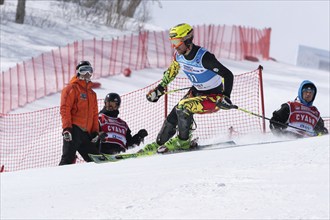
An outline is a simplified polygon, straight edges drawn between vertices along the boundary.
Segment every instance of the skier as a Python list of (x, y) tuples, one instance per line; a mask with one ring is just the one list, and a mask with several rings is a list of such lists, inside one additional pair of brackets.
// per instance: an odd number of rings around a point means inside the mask
[[(273, 134), (278, 135), (294, 135), (295, 137), (299, 137), (314, 136), (318, 135), (327, 134), (328, 130), (324, 126), (324, 120), (320, 117), (320, 113), (317, 108), (313, 106), (313, 102), (315, 98), (317, 93), (317, 89), (315, 85), (310, 81), (306, 80), (301, 83), (298, 92), (298, 97), (293, 101), (289, 101), (286, 103), (282, 104), (280, 109), (273, 112), (273, 115), (270, 121), (270, 128)], [(296, 129), (285, 125), (290, 125), (299, 129)]]
[(97, 135), (99, 130), (98, 121), (98, 109), (96, 93), (92, 89), (91, 77), (93, 73), (93, 69), (89, 61), (80, 61), (76, 67), (76, 75), (71, 79), (69, 84), (62, 90), (61, 97), (60, 111), (62, 122), (63, 134), (63, 153), (59, 165), (63, 165), (75, 163), (76, 155), (77, 150), (86, 162), (90, 162), (91, 160), (88, 155), (88, 153), (97, 154), (98, 152), (97, 146), (90, 141)]
[[(100, 152), (106, 154), (116, 154), (122, 152), (124, 152), (128, 149), (140, 144), (148, 134), (146, 130), (144, 129), (139, 130), (139, 132), (133, 136), (131, 135), (131, 131), (126, 122), (118, 117), (121, 100), (120, 96), (116, 93), (108, 93), (105, 98), (103, 109), (99, 113), (99, 117), (98, 117), (100, 128), (100, 133), (98, 142), (100, 147)], [(95, 143), (96, 139), (93, 140)]]
[[(193, 28), (188, 24), (184, 23), (175, 26), (169, 30), (169, 34), (170, 42), (175, 49), (174, 58), (169, 68), (165, 71), (162, 79), (159, 85), (150, 91), (146, 96), (148, 101), (153, 102), (157, 102), (164, 93), (165, 89), (170, 82), (173, 81), (178, 74), (180, 68), (187, 75), (193, 86), (172, 110), (165, 120), (155, 142), (145, 146), (140, 152), (151, 151), (158, 151), (159, 153), (181, 149), (189, 149), (192, 137), (191, 132), (193, 121), (193, 116), (196, 112), (197, 114), (217, 112), (219, 109), (229, 109), (231, 106), (230, 96), (233, 84), (233, 73), (220, 63), (215, 56), (204, 48), (198, 46), (193, 43)], [(178, 126), (178, 135), (174, 137), (175, 133)]]

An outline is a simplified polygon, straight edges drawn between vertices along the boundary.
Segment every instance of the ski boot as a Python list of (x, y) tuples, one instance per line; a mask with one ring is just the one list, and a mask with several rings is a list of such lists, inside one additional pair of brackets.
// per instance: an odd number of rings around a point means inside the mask
[(155, 142), (151, 142), (153, 143), (148, 144), (143, 148), (138, 151), (138, 153), (151, 152), (156, 152), (158, 147), (160, 146)]
[(187, 150), (191, 148), (191, 137), (187, 140), (182, 140), (177, 136), (173, 138), (172, 138), (163, 145), (159, 147), (158, 146), (157, 153), (165, 153), (170, 151), (181, 150)]
[(198, 137), (193, 139), (190, 141), (190, 149), (194, 150), (198, 149), (198, 142), (199, 138)]

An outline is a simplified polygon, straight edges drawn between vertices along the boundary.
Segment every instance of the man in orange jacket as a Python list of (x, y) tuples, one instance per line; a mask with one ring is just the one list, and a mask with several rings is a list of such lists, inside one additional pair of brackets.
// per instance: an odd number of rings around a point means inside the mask
[(88, 155), (89, 153), (94, 154), (99, 153), (96, 144), (90, 141), (97, 136), (99, 131), (97, 98), (96, 94), (92, 89), (91, 77), (93, 73), (93, 69), (89, 61), (81, 61), (76, 67), (76, 75), (71, 79), (69, 84), (62, 90), (61, 98), (60, 111), (62, 122), (63, 134), (63, 152), (59, 166), (60, 165), (72, 164), (75, 163), (76, 153), (77, 150), (86, 162), (90, 162), (91, 160)]

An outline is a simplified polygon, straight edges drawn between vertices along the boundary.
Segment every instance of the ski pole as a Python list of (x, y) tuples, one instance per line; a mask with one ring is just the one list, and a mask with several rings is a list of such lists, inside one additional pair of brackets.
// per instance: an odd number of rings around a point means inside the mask
[(184, 90), (192, 88), (190, 87), (184, 87), (186, 88), (182, 88), (171, 90), (163, 93), (165, 94), (169, 94)]
[(304, 132), (308, 133), (315, 135), (312, 132), (299, 128), (286, 124), (276, 121), (272, 120), (271, 119), (266, 117), (250, 111), (239, 107), (235, 105), (232, 105), (231, 109), (236, 109), (251, 115), (267, 120), (272, 121), (270, 122), (275, 123), (279, 125), (284, 126), (290, 127)]

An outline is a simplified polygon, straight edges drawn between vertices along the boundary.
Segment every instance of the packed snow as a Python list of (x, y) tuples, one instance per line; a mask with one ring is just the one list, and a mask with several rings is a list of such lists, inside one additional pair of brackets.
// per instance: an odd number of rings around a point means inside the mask
[[(233, 139), (239, 146), (227, 147), (218, 145), (206, 150), (167, 155), (159, 155), (101, 164), (87, 163), (48, 168), (43, 168), (1, 173), (1, 196), (0, 219), (330, 219), (330, 198), (329, 135), (304, 139), (285, 141), (268, 133), (263, 135), (248, 135)], [(260, 63), (264, 68), (263, 75), (266, 116), (270, 117), (272, 112), (283, 103), (296, 97), (299, 85), (303, 80), (308, 79), (314, 82), (318, 89), (318, 93), (314, 103), (320, 111), (323, 117), (329, 117), (330, 113), (329, 95), (330, 89), (329, 72), (301, 68), (280, 62), (264, 61), (257, 63), (245, 61), (219, 60), (235, 74), (244, 73), (256, 69)], [(1, 68), (12, 66), (19, 62), (60, 45), (65, 45), (73, 40), (92, 37), (107, 31), (102, 27), (89, 29), (88, 34), (83, 36), (75, 24), (66, 23), (61, 19), (56, 20), (70, 31), (59, 32), (55, 29), (49, 30), (11, 23), (1, 24)], [(163, 69), (146, 69), (132, 73), (131, 77), (117, 76), (95, 80), (102, 84), (101, 88), (95, 90), (99, 98), (104, 98), (107, 93), (114, 92), (125, 94), (151, 84), (161, 78)], [(10, 113), (12, 114), (36, 110), (60, 105), (60, 93), (40, 99)], [(11, 35), (22, 36), (16, 39), (13, 47)], [(253, 144), (272, 141), (268, 144)], [(57, 33), (61, 33), (61, 37), (57, 38)], [(55, 40), (50, 43), (47, 39)]]

